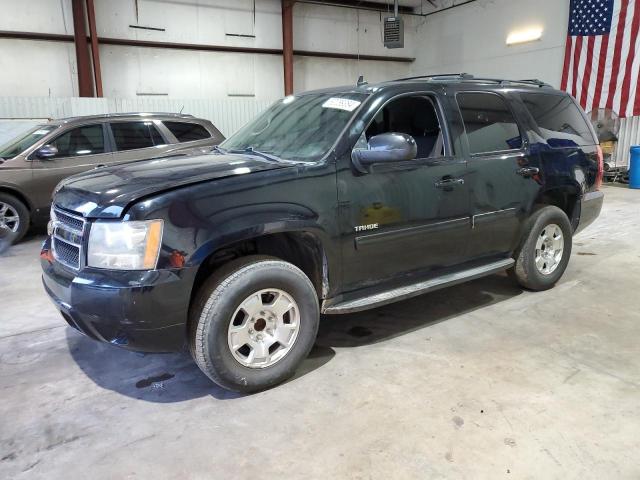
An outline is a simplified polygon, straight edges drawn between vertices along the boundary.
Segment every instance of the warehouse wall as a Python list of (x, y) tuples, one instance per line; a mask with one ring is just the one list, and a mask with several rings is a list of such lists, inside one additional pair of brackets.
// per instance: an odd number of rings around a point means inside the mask
[[(274, 55), (204, 52), (101, 45), (100, 50), (105, 97), (132, 97), (148, 95), (160, 95), (179, 98), (226, 98), (235, 96), (274, 99), (283, 95), (282, 56)], [(255, 20), (252, 0), (138, 0), (137, 15), (134, 0), (95, 1), (98, 36), (172, 42), (274, 48), (282, 47), (280, 0), (256, 0)], [(294, 47), (298, 49), (358, 54), (412, 56), (416, 30), (411, 27), (413, 19), (408, 19), (405, 50), (387, 50), (382, 46), (381, 19), (379, 13), (297, 4), (294, 9)], [(77, 74), (74, 46), (70, 43), (63, 43), (0, 39), (0, 95), (70, 97), (77, 96)], [(374, 81), (408, 73), (409, 64), (303, 57), (294, 57), (294, 89), (298, 91), (325, 86), (353, 83), (360, 73)], [(68, 34), (74, 33), (70, 0), (31, 0), (22, 2), (0, 0), (0, 11), (12, 13), (0, 16), (0, 30), (10, 30)], [(135, 30), (131, 25), (161, 28), (166, 31)], [(255, 34), (255, 38), (237, 37)]]
[[(9, 139), (4, 135), (13, 133), (13, 129), (26, 125), (25, 120), (41, 123), (50, 119), (99, 114), (134, 112), (181, 112), (210, 120), (227, 137), (269, 106), (271, 101), (251, 98), (205, 99), (184, 99), (161, 97), (113, 98), (9, 97), (0, 97), (0, 145)], [(10, 126), (16, 122), (16, 127)]]
[[(426, 17), (418, 32), (416, 54), (417, 59), (411, 69), (415, 74), (432, 73), (466, 72), (476, 75), (513, 79), (536, 78), (546, 81), (558, 87), (561, 79), (569, 11), (569, 0), (481, 0), (476, 2)], [(544, 32), (541, 40), (521, 45), (506, 46), (506, 38), (510, 32), (540, 25)]]

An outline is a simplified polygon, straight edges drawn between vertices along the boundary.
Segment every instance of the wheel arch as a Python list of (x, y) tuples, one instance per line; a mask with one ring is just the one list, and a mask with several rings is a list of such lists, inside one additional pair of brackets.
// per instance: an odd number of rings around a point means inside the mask
[(550, 205), (560, 208), (567, 216), (571, 224), (573, 230), (575, 230), (579, 222), (580, 216), (580, 188), (574, 184), (570, 186), (565, 186), (548, 189), (541, 193), (538, 198), (535, 205), (536, 209), (542, 207)]
[(205, 281), (217, 270), (231, 261), (241, 257), (252, 255), (266, 255), (291, 263), (302, 270), (311, 281), (320, 299), (327, 298), (329, 291), (329, 256), (325, 248), (326, 241), (321, 233), (309, 228), (300, 228), (278, 231), (271, 231), (257, 235), (246, 232), (237, 236), (235, 240), (216, 244), (212, 242), (198, 250), (198, 257), (203, 258), (198, 267), (192, 290), (192, 299)]
[(0, 193), (4, 193), (15, 197), (23, 203), (27, 208), (29, 212), (33, 212), (34, 208), (33, 204), (31, 202), (27, 196), (22, 192), (20, 190), (13, 187), (4, 185), (0, 185)]

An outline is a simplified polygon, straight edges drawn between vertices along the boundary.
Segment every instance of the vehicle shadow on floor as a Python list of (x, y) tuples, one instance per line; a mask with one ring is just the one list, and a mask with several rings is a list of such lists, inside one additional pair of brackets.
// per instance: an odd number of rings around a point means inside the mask
[[(83, 372), (94, 382), (101, 387), (130, 397), (150, 402), (163, 403), (181, 402), (210, 395), (219, 400), (235, 399), (245, 395), (228, 391), (216, 385), (200, 371), (188, 353), (149, 354), (132, 352), (93, 340), (68, 327), (66, 334), (68, 347), (73, 359)], [(316, 345), (300, 367), (290, 382), (315, 370), (330, 361), (335, 354), (334, 349)]]
[[(495, 275), (368, 311), (345, 315), (326, 315), (321, 318), (320, 329), (314, 349), (298, 370), (291, 382), (320, 368), (331, 360), (335, 354), (334, 348), (353, 348), (380, 342), (430, 326), (454, 317), (519, 295), (523, 292), (505, 275)], [(128, 351), (94, 341), (69, 328), (67, 332), (67, 340), (70, 353), (83, 372), (100, 387), (134, 398), (150, 402), (165, 403), (179, 402), (210, 395), (219, 400), (229, 400), (244, 396), (231, 392), (217, 386), (201, 372), (187, 353), (163, 354), (143, 354)]]
[(395, 337), (445, 321), (449, 319), (519, 295), (524, 291), (505, 273), (493, 275), (389, 305), (372, 310), (345, 315), (325, 315), (322, 319), (316, 345), (332, 348), (347, 348), (358, 347), (388, 340)]

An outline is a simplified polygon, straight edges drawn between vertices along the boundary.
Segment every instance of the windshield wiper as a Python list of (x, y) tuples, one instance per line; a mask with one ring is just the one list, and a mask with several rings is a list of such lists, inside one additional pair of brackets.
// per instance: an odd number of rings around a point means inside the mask
[(257, 150), (250, 146), (243, 149), (238, 149), (228, 150), (227, 153), (238, 154), (242, 154), (242, 153), (246, 154), (259, 156), (265, 159), (272, 161), (280, 162), (284, 161), (279, 157), (270, 153)]
[(222, 148), (217, 145), (215, 146), (213, 146), (212, 151), (215, 151), (221, 154), (226, 154), (227, 152), (226, 150)]

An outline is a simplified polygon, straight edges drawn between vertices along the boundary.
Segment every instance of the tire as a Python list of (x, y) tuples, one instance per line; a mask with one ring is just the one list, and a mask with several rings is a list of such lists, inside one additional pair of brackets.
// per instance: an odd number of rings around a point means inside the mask
[[(13, 244), (18, 243), (24, 236), (28, 230), (30, 225), (30, 213), (28, 208), (19, 200), (14, 196), (10, 194), (0, 192), (0, 227), (5, 230), (3, 233), (10, 237)], [(17, 215), (18, 220), (7, 222), (8, 218), (14, 219)]]
[[(232, 261), (213, 274), (200, 289), (195, 298), (190, 311), (190, 348), (192, 356), (199, 367), (208, 377), (223, 388), (243, 393), (260, 391), (274, 386), (293, 376), (296, 369), (307, 356), (314, 344), (319, 325), (319, 305), (316, 291), (308, 277), (294, 265), (271, 257), (249, 256)], [(293, 306), (282, 314), (277, 313), (278, 308), (283, 311), (288, 304)], [(281, 342), (270, 343), (276, 337), (286, 339)], [(236, 333), (230, 334), (232, 327)]]
[[(514, 256), (516, 262), (514, 267), (511, 271), (512, 275), (521, 286), (527, 289), (535, 291), (542, 291), (552, 288), (562, 276), (568, 264), (572, 247), (572, 227), (566, 214), (560, 209), (554, 206), (547, 206), (535, 211), (528, 221), (523, 234), (523, 242)], [(562, 246), (561, 258), (551, 254), (558, 251), (551, 245)], [(561, 240), (557, 237), (558, 228), (562, 236)]]

